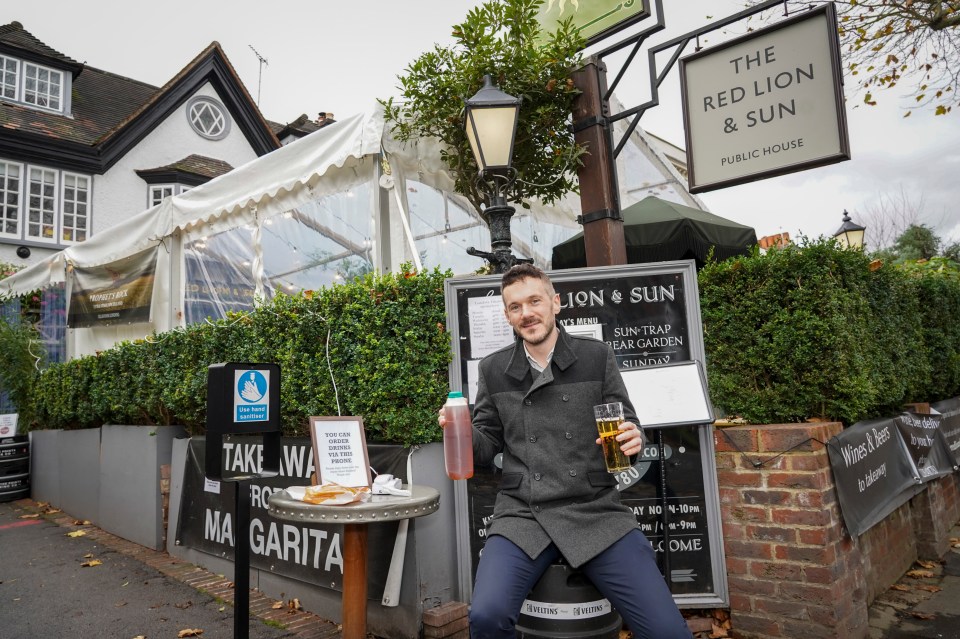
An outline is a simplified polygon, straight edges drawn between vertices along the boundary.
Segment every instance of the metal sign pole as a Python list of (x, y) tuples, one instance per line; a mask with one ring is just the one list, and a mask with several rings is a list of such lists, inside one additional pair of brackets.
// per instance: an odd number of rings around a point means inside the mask
[(234, 639), (249, 639), (250, 544), (250, 510), (251, 506), (250, 489), (250, 482), (246, 480), (236, 482), (235, 501), (235, 519), (236, 525), (235, 546), (234, 581)]
[[(280, 469), (280, 439), (282, 427), (280, 417), (280, 367), (276, 364), (253, 364), (229, 362), (210, 365), (208, 369), (207, 426), (205, 458), (205, 475), (209, 480), (235, 482), (234, 605), (234, 639), (249, 639), (250, 565), (251, 480), (277, 476)], [(253, 473), (223, 477), (223, 440), (225, 435), (246, 435), (262, 437), (261, 465)]]

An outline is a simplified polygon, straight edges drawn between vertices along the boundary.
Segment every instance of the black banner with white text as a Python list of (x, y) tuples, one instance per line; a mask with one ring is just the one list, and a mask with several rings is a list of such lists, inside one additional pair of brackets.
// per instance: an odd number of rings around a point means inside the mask
[[(267, 510), (269, 495), (288, 487), (309, 485), (315, 468), (310, 438), (283, 438), (279, 476), (249, 482), (251, 494), (250, 549), (252, 567), (335, 590), (342, 590), (343, 561), (342, 552), (342, 525), (297, 524), (274, 519)], [(184, 473), (182, 498), (176, 539), (179, 545), (221, 557), (232, 558), (236, 531), (233, 527), (236, 483), (208, 481), (204, 473), (205, 439), (195, 437), (190, 440)], [(393, 522), (368, 524), (368, 591), (370, 600), (381, 599), (391, 558), (398, 525)], [(254, 474), (260, 472), (262, 449), (254, 437), (243, 437), (238, 441), (225, 441), (222, 458), (225, 475)], [(370, 444), (368, 449), (371, 466), (379, 473), (389, 473), (406, 481), (406, 461), (409, 450), (399, 446)]]

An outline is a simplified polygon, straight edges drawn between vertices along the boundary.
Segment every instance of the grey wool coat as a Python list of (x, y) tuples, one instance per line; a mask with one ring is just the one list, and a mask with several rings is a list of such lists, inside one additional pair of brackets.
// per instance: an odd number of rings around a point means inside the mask
[(595, 443), (597, 432), (592, 406), (617, 400), (624, 403), (625, 420), (637, 422), (611, 347), (591, 338), (568, 335), (558, 323), (559, 336), (549, 368), (541, 374), (530, 368), (521, 339), (481, 360), (473, 421), (473, 446), (476, 462), (489, 464), (501, 451), (503, 474), (488, 534), (504, 535), (533, 559), (553, 541), (572, 567), (579, 567), (638, 526), (633, 512), (621, 503), (614, 476), (606, 472), (601, 447)]

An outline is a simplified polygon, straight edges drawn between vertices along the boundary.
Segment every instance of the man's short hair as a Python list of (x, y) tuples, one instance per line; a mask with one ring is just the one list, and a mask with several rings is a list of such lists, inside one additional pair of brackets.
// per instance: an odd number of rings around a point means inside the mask
[(549, 277), (544, 271), (532, 264), (528, 263), (521, 263), (512, 267), (503, 274), (501, 281), (501, 291), (507, 287), (528, 278), (537, 279), (541, 280), (544, 284), (549, 294), (553, 296), (555, 292), (552, 282)]

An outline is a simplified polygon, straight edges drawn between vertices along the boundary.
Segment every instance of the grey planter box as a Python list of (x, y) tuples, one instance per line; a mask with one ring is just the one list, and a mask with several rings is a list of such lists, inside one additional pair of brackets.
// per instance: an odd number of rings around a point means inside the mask
[(62, 508), (62, 504), (60, 488), (60, 453), (59, 446), (61, 430), (38, 430), (29, 432), (31, 445), (31, 495), (34, 500), (48, 503), (57, 508)]
[(159, 550), (163, 548), (163, 523), (160, 467), (171, 463), (173, 439), (186, 437), (186, 433), (181, 426), (139, 426), (105, 425), (101, 430), (99, 476), (100, 491), (98, 525), (109, 532), (152, 549)]
[(58, 439), (61, 510), (77, 518), (97, 522), (99, 518), (100, 486), (100, 446), (101, 428), (77, 430), (62, 430)]

